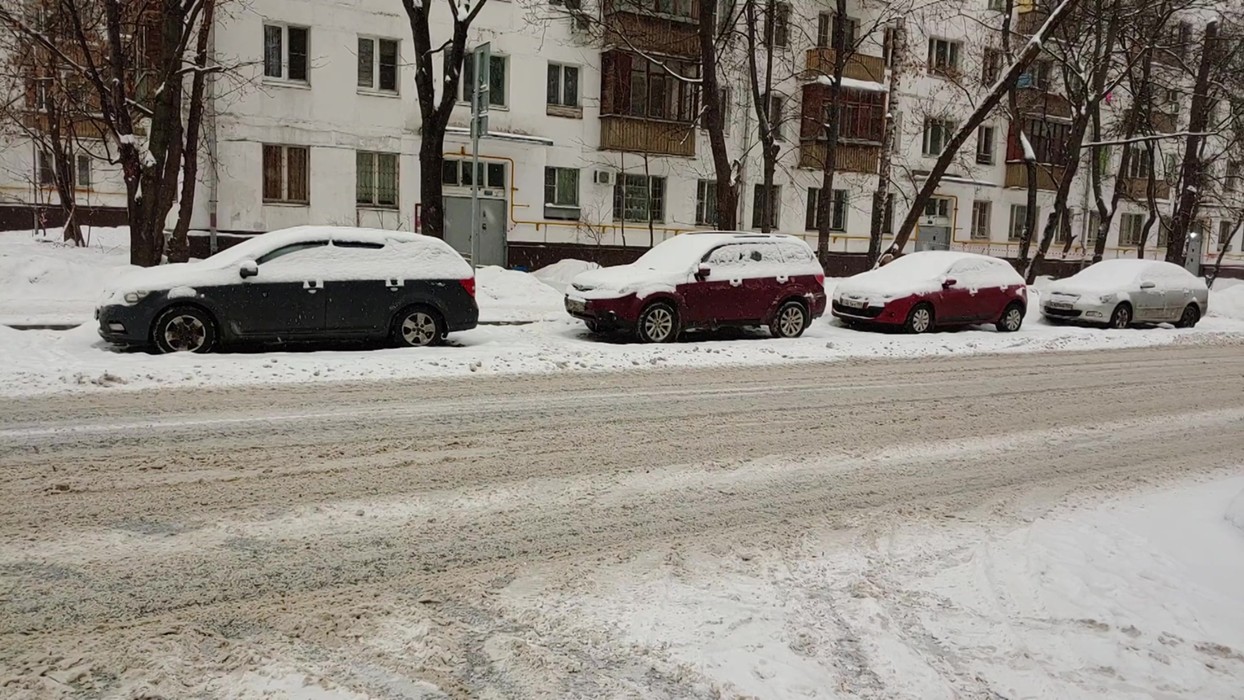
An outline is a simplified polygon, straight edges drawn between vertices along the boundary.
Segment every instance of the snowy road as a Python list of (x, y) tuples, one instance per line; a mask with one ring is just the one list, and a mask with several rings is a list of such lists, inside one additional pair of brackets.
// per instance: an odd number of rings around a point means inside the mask
[[(1070, 498), (1117, 496), (1134, 487), (1236, 473), (1244, 456), (1244, 355), (1238, 347), (1173, 347), (1127, 350), (606, 374), (140, 392), (20, 399), (0, 405), (0, 693), (6, 697), (131, 696), (141, 691), (172, 697), (276, 697), (291, 693), (307, 697), (730, 697), (748, 684), (625, 633), (636, 611), (592, 604), (591, 615), (572, 615), (586, 597), (601, 594), (600, 572), (619, 565), (635, 584), (639, 565), (658, 551), (665, 567), (708, 558), (735, 564), (780, 561), (807, 547), (807, 539), (862, 532), (874, 544), (899, 528), (954, 519), (986, 523), (991, 532), (1018, 527)], [(905, 694), (858, 640), (829, 650), (807, 686), (835, 694), (889, 697)], [(950, 695), (996, 692), (977, 672), (946, 661), (928, 671)], [(1244, 672), (1244, 658), (1229, 646), (1216, 660), (1228, 674)], [(751, 688), (762, 697), (804, 696), (798, 687)]]

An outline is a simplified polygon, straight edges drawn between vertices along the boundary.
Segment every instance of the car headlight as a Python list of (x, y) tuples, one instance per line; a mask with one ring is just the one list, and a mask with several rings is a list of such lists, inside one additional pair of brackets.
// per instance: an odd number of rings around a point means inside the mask
[(1099, 297), (1099, 303), (1109, 303), (1115, 301), (1117, 294), (1107, 294)]
[(131, 305), (136, 304), (151, 293), (150, 291), (142, 290), (126, 292), (123, 298), (126, 303)]

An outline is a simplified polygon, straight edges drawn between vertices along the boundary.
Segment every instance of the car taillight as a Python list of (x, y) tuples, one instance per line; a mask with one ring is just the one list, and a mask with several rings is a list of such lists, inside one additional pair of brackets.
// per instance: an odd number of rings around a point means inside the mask
[(469, 295), (473, 298), (475, 297), (476, 287), (476, 281), (474, 277), (463, 279), (459, 281)]
[(825, 278), (824, 274), (818, 274), (817, 273), (816, 278), (817, 283), (823, 285)]

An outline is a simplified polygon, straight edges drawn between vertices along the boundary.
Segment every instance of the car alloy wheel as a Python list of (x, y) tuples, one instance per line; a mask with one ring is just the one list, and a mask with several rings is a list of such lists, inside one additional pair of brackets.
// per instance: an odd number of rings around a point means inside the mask
[(211, 317), (204, 311), (191, 307), (179, 307), (168, 310), (157, 319), (153, 334), (156, 347), (162, 353), (188, 352), (195, 353), (206, 353), (211, 351), (216, 343), (216, 329)]
[(1200, 314), (1198, 309), (1194, 304), (1190, 304), (1184, 309), (1179, 323), (1179, 327), (1184, 328), (1193, 328), (1199, 320)]
[(1121, 304), (1113, 311), (1110, 321), (1110, 327), (1117, 329), (1125, 329), (1129, 327), (1131, 323), (1131, 310), (1127, 305)]
[(920, 334), (927, 332), (932, 327), (932, 312), (930, 308), (927, 304), (920, 304), (910, 312), (907, 323), (907, 328), (911, 333)]
[(998, 330), (1005, 332), (1015, 332), (1019, 330), (1022, 325), (1023, 319), (1023, 313), (1021, 309), (1018, 305), (1012, 304), (1004, 311), (1003, 316), (998, 325)]
[(405, 344), (412, 347), (424, 347), (436, 344), (441, 334), (436, 320), (429, 312), (422, 310), (417, 310), (406, 315), (400, 327), (400, 333)]
[(777, 337), (786, 338), (795, 338), (800, 336), (806, 328), (807, 322), (807, 313), (799, 302), (790, 301), (783, 305), (779, 310), (776, 318), (771, 328), (771, 332)]
[(639, 336), (642, 341), (650, 343), (663, 343), (672, 341), (676, 334), (676, 318), (673, 309), (664, 303), (658, 303), (647, 308), (640, 317), (638, 326)]

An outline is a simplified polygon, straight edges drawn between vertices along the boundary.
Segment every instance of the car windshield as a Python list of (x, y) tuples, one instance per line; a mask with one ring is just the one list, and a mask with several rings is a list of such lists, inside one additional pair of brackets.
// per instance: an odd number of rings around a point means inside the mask
[(659, 244), (640, 257), (634, 264), (639, 267), (660, 271), (675, 272), (686, 272), (696, 265), (711, 246), (705, 239), (693, 234), (683, 234), (667, 240)]
[(245, 260), (254, 260), (271, 251), (278, 242), (264, 236), (256, 236), (219, 252), (205, 259), (203, 263), (218, 268), (225, 267), (239, 263)]
[(1138, 260), (1110, 260), (1097, 263), (1082, 270), (1070, 278), (1076, 283), (1098, 286), (1105, 285), (1126, 285), (1132, 282), (1148, 263)]

